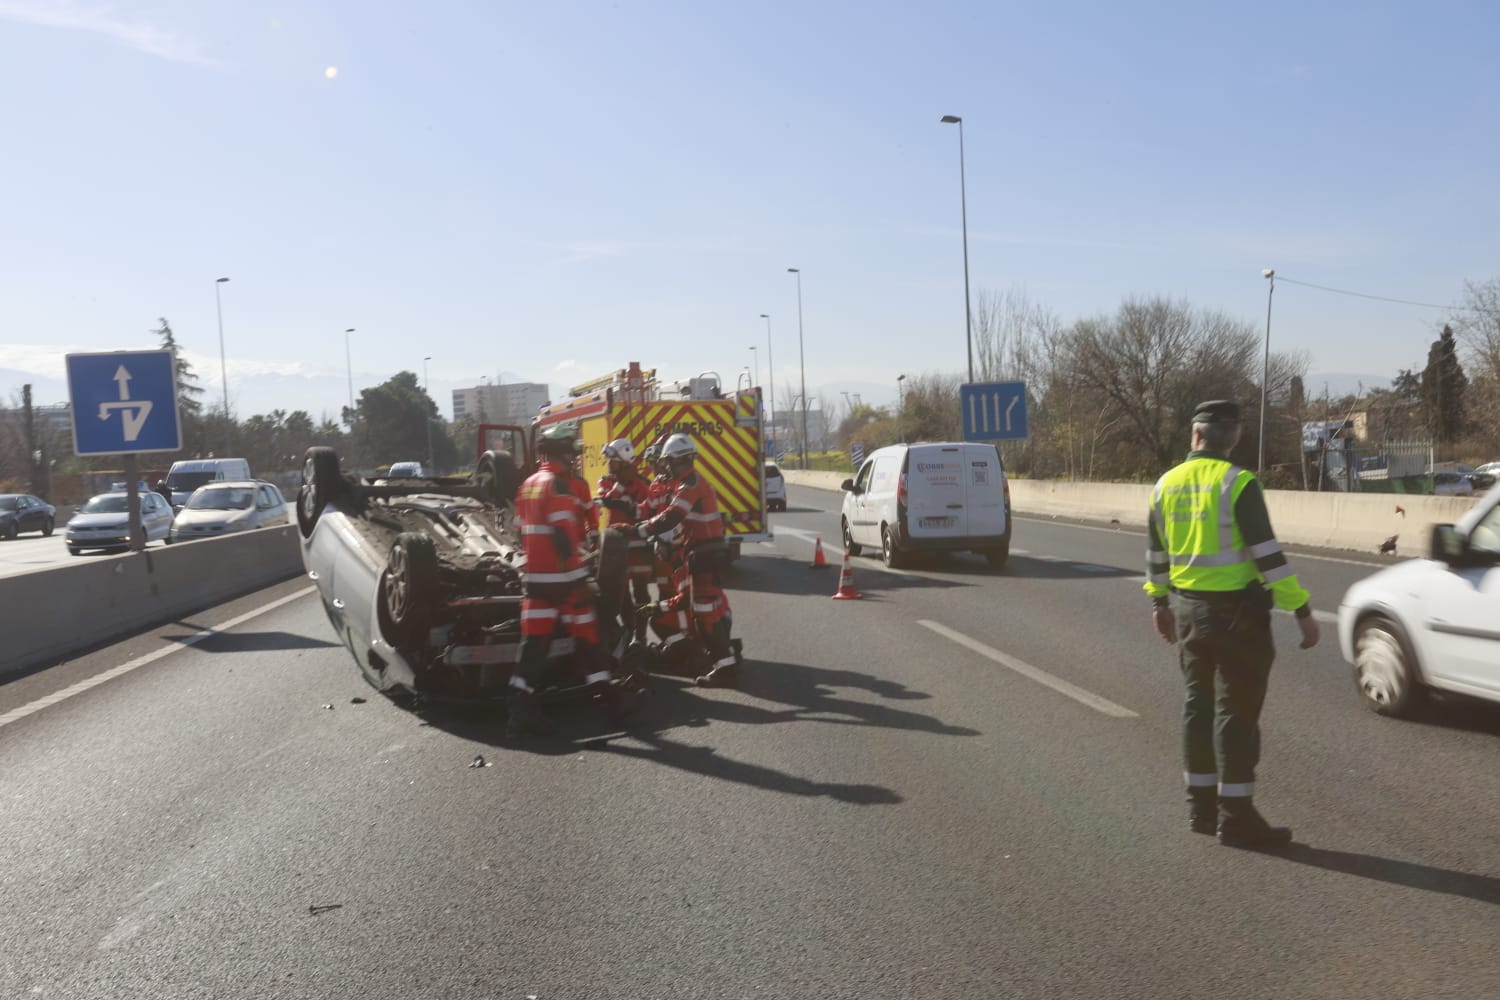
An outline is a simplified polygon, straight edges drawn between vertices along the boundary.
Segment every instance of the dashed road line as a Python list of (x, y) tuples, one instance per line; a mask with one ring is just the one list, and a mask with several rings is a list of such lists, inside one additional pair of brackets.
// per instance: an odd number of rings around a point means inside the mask
[(930, 620), (918, 620), (918, 624), (984, 657), (1101, 713), (1116, 718), (1137, 718), (1138, 714), (1111, 701), (1086, 690), (948, 627)]

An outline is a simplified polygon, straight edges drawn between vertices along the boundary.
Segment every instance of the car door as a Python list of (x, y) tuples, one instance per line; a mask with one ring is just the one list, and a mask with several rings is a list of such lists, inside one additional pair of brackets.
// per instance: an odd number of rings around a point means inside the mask
[(1464, 691), (1500, 701), (1500, 503), (1489, 510), (1468, 533), (1468, 557), (1463, 564), (1443, 573), (1423, 597), (1432, 654), (1424, 666), (1435, 678)]
[(39, 508), (30, 496), (22, 496), (17, 499), (16, 521), (18, 533), (36, 530), (40, 530), (43, 526)]
[(873, 458), (866, 461), (861, 467), (854, 481), (854, 489), (845, 495), (845, 516), (849, 525), (850, 538), (857, 544), (866, 545), (878, 545), (878, 522), (872, 528), (868, 508), (870, 500), (869, 491), (874, 463)]
[(143, 532), (147, 541), (164, 538), (170, 530), (171, 520), (170, 512), (161, 497), (153, 492), (140, 493)]

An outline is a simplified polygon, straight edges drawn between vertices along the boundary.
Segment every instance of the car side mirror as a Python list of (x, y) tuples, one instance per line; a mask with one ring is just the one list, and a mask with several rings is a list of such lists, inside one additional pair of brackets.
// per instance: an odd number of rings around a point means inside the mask
[(1449, 564), (1455, 564), (1462, 561), (1466, 548), (1464, 539), (1452, 524), (1433, 524), (1431, 530), (1429, 545), (1429, 558)]
[(841, 484), (841, 490), (857, 494), (859, 492), (855, 486), (853, 479), (845, 479)]

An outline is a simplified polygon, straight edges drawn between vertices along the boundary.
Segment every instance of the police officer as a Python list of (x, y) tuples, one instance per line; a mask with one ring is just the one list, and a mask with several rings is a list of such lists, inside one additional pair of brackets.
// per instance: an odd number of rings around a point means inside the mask
[(1305, 650), (1318, 643), (1319, 629), (1308, 600), (1272, 530), (1262, 490), (1254, 475), (1228, 458), (1241, 436), (1240, 407), (1230, 400), (1200, 402), (1192, 418), (1192, 449), (1187, 460), (1168, 471), (1155, 485), (1149, 515), (1148, 567), (1144, 588), (1152, 600), (1155, 629), (1170, 644), (1180, 641), (1180, 663), (1186, 685), (1183, 742), (1191, 830), (1214, 835), (1225, 845), (1250, 848), (1282, 847), (1293, 839), (1290, 828), (1271, 826), (1253, 806), (1255, 770), (1260, 754), (1259, 720), (1274, 656), (1270, 619), (1272, 605), (1294, 613)]
[(520, 651), (510, 682), (506, 736), (511, 739), (549, 735), (555, 727), (540, 709), (536, 695), (546, 675), (548, 646), (559, 630), (574, 639), (576, 658), (583, 670), (585, 684), (600, 690), (611, 713), (620, 717), (635, 707), (634, 694), (609, 685), (616, 666), (600, 642), (595, 599), (588, 581), (587, 534), (598, 527), (589, 488), (572, 473), (576, 431), (571, 424), (556, 424), (543, 431), (536, 442), (540, 468), (520, 485), (517, 497), (515, 519), (526, 558), (525, 590), (522, 602)]

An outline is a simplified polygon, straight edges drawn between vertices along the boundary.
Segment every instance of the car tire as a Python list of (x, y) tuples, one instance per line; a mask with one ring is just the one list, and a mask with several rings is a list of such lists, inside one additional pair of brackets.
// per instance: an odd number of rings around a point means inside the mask
[(15, 522), (10, 522), (0, 529), (0, 536), (7, 540), (13, 540), (17, 538), (19, 534), (19, 525)]
[(625, 530), (612, 527), (601, 534), (599, 555), (596, 567), (595, 580), (598, 591), (596, 607), (599, 618), (605, 621), (618, 619), (623, 606), (627, 587), (629, 538)]
[(309, 448), (305, 454), (301, 483), (297, 498), (297, 520), (303, 538), (310, 537), (325, 506), (337, 500), (342, 494), (344, 485), (338, 456), (332, 448), (320, 446)]
[(473, 483), (478, 489), (483, 500), (495, 506), (514, 505), (520, 480), (516, 464), (512, 455), (504, 451), (486, 451), (480, 458), (473, 477)]
[(82, 550), (80, 548), (73, 546), (68, 546), (67, 549), (70, 554), (75, 556), (80, 555)]
[(388, 554), (387, 567), (380, 580), (381, 604), (390, 633), (388, 637), (395, 646), (411, 645), (423, 641), (431, 624), (431, 615), (438, 582), (438, 561), (434, 541), (429, 535), (412, 532), (404, 532), (398, 535)]
[(860, 555), (862, 551), (862, 546), (854, 542), (851, 535), (847, 519), (843, 519), (841, 523), (841, 528), (843, 539), (844, 548), (851, 557)]
[(1009, 543), (985, 550), (983, 554), (991, 568), (997, 570), (1003, 569), (1008, 561), (1009, 553)]
[(1390, 620), (1377, 615), (1365, 618), (1356, 624), (1353, 641), (1355, 681), (1366, 707), (1377, 714), (1393, 717), (1410, 717), (1424, 700), (1425, 692), (1414, 657), (1400, 627)]
[(883, 525), (881, 530), (882, 548), (882, 556), (885, 566), (894, 569), (903, 568), (907, 563), (907, 557), (895, 544), (893, 535), (888, 525)]
[(55, 527), (55, 520), (49, 516), (44, 522), (41, 531), (43, 537), (49, 537), (53, 534)]

